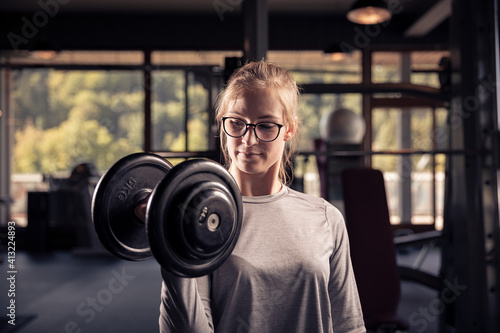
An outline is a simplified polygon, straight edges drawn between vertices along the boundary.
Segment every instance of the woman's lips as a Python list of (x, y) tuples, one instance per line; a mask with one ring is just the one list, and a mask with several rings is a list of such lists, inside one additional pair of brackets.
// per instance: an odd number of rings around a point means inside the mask
[(240, 154), (241, 154), (246, 158), (250, 158), (260, 155), (259, 153), (253, 152), (241, 151)]

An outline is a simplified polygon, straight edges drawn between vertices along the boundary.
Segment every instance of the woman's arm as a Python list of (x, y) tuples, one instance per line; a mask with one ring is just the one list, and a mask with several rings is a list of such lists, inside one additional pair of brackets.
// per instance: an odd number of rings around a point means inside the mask
[(214, 332), (210, 307), (210, 278), (207, 276), (199, 278), (183, 278), (170, 273), (162, 268), (162, 274), (163, 280), (161, 294), (161, 299), (159, 325), (161, 333), (174, 332), (190, 332), (203, 333)]
[(366, 332), (361, 306), (350, 256), (349, 241), (348, 236), (343, 217), (334, 207), (329, 208), (328, 218), (332, 228), (333, 245), (334, 243), (333, 253), (330, 259), (330, 271), (329, 292), (334, 332)]
[[(210, 305), (210, 280), (208, 276), (199, 278), (184, 278), (174, 275), (161, 267), (161, 272), (163, 280), (161, 291), (161, 299), (159, 323), (160, 333), (175, 332), (186, 332), (203, 333), (214, 332), (212, 321)], [(145, 221), (146, 215), (147, 199), (144, 202), (136, 207), (134, 213), (143, 221)]]

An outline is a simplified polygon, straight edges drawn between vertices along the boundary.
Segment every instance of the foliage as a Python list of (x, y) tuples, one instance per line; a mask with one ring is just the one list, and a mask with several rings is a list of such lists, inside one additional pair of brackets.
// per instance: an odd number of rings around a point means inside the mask
[(121, 138), (115, 140), (107, 128), (94, 119), (89, 119), (84, 107), (74, 107), (70, 112), (67, 120), (63, 121), (59, 126), (45, 130), (37, 129), (32, 123), (28, 123), (23, 130), (16, 131), (16, 145), (14, 149), (14, 157), (16, 172), (25, 173), (41, 172), (50, 173), (69, 170), (76, 165), (93, 157), (92, 162), (98, 167), (103, 168), (110, 165), (120, 157), (123, 151), (137, 151), (139, 147), (133, 147), (128, 140)]
[[(33, 70), (15, 71), (14, 77), (13, 102), (16, 117), (15, 140), (13, 167), (15, 173), (30, 173), (34, 172), (49, 173), (71, 170), (75, 165), (84, 161), (94, 163), (99, 170), (105, 170), (120, 157), (141, 150), (144, 139), (144, 94), (141, 73), (132, 71), (126, 72)], [(166, 150), (185, 150), (184, 116), (185, 114), (184, 71), (159, 72), (154, 78), (152, 114), (154, 127), (153, 131), (155, 148)], [(193, 118), (188, 123), (188, 128), (193, 128), (189, 138), (189, 149), (194, 150), (207, 149), (206, 131), (207, 113), (207, 94), (205, 89), (193, 81), (189, 91)]]

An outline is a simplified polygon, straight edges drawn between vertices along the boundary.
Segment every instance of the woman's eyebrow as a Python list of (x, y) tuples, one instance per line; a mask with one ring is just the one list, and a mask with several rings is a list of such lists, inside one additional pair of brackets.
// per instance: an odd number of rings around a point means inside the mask
[(241, 117), (245, 116), (244, 113), (236, 110), (230, 110), (232, 111), (228, 111), (227, 114), (230, 115), (243, 116)]
[(282, 119), (274, 115), (264, 115), (256, 118), (259, 120), (263, 120), (272, 121), (278, 122)]
[[(270, 115), (262, 115), (256, 118), (258, 120), (277, 121), (281, 121), (281, 118), (278, 117), (272, 114), (268, 114)], [(238, 116), (244, 118), (248, 116), (243, 112), (240, 112), (235, 110), (232, 110), (227, 113), (230, 116)]]

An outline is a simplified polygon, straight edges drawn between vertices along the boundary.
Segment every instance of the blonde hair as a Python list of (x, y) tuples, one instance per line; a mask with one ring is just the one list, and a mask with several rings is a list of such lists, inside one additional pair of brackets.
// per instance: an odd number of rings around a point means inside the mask
[[(245, 92), (252, 92), (263, 90), (272, 92), (282, 107), (282, 115), (286, 125), (292, 127), (297, 126), (298, 122), (298, 113), (300, 92), (295, 80), (289, 72), (283, 68), (275, 64), (270, 63), (263, 60), (258, 62), (249, 62), (233, 73), (229, 79), (226, 87), (218, 97), (215, 109), (216, 113), (215, 118), (219, 126), (221, 147), (225, 161), (228, 166), (232, 163), (227, 148), (227, 138), (222, 127), (222, 117), (227, 114), (229, 106), (240, 96)], [(289, 140), (287, 146), (283, 151), (278, 177), (282, 183), (287, 184), (290, 180), (287, 171), (291, 169), (293, 165), (293, 155), (295, 151), (298, 134), (298, 128), (296, 128), (294, 137)]]

